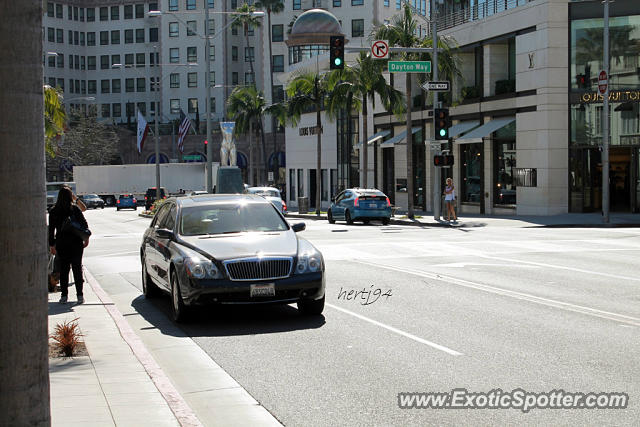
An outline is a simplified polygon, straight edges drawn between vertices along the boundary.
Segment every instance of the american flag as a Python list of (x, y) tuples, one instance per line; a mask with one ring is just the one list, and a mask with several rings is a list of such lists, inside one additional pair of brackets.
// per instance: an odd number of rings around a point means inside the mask
[(181, 153), (183, 152), (184, 148), (184, 139), (188, 132), (191, 127), (191, 120), (184, 113), (181, 108), (180, 113), (180, 122), (178, 136), (178, 147)]

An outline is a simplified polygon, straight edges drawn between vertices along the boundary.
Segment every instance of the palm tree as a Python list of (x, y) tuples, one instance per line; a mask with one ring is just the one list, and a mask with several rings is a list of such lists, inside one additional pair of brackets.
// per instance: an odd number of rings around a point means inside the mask
[[(254, 86), (237, 86), (232, 92), (227, 101), (227, 113), (236, 123), (234, 133), (242, 133), (249, 132), (250, 147), (252, 146), (251, 141), (253, 134), (253, 123), (257, 122), (260, 130), (262, 145), (261, 150), (264, 173), (260, 178), (264, 184), (267, 181), (266, 176), (267, 167), (266, 158), (266, 153), (263, 128), (263, 118), (266, 108), (266, 103), (262, 92), (258, 91)], [(250, 175), (253, 179), (253, 162), (250, 162)]]
[(36, 58), (42, 58), (42, 1), (38, 0), (1, 1), (4, 22), (0, 29), (0, 50), (4, 53), (0, 70), (0, 117), (4, 118), (0, 137), (0, 188), (12, 209), (0, 213), (0, 275), (2, 279), (0, 297), (0, 388), (0, 425), (49, 426), (50, 419), (48, 360), (47, 289), (42, 283), (46, 276), (48, 247), (47, 240), (45, 181), (45, 148), (43, 96), (43, 69)]
[(51, 157), (55, 157), (54, 141), (63, 134), (66, 120), (66, 114), (63, 103), (63, 96), (59, 89), (52, 87), (48, 85), (44, 85), (43, 89), (44, 93), (44, 114), (45, 136), (45, 150)]
[(301, 72), (294, 77), (288, 84), (287, 88), (288, 102), (288, 113), (289, 120), (293, 126), (297, 126), (303, 113), (310, 112), (314, 107), (316, 114), (317, 139), (316, 198), (316, 215), (320, 216), (321, 190), (321, 148), (322, 150), (321, 114), (327, 95), (331, 92), (328, 75), (320, 75), (314, 72)]
[[(378, 40), (389, 40), (390, 46), (411, 47), (417, 47), (422, 43), (416, 35), (417, 22), (414, 18), (410, 6), (405, 3), (401, 14), (393, 17), (391, 23), (378, 26), (373, 30), (374, 38)], [(412, 82), (411, 73), (406, 73), (406, 92), (407, 106), (406, 110), (407, 172), (407, 181), (408, 211), (407, 215), (410, 219), (414, 219), (414, 205), (413, 201), (414, 187), (413, 182), (412, 133), (412, 122), (411, 118), (412, 110)], [(410, 54), (406, 53), (402, 55), (404, 59), (410, 59)]]
[[(272, 36), (271, 15), (272, 13), (277, 14), (284, 10), (284, 4), (282, 0), (261, 0), (256, 3), (256, 8), (261, 9), (265, 9), (267, 14), (268, 26), (267, 30), (268, 34), (269, 47), (268, 51), (269, 57), (269, 68), (268, 72), (270, 77), (270, 82), (269, 93), (271, 93), (271, 103), (274, 104), (273, 83), (273, 66), (272, 43)], [(276, 120), (272, 117), (273, 152), (276, 153), (277, 149), (276, 144), (276, 139), (277, 137), (275, 127)], [(275, 168), (275, 161), (274, 166)], [(275, 176), (275, 169), (274, 174)]]
[[(379, 96), (385, 108), (397, 114), (404, 112), (404, 99), (403, 94), (388, 83), (382, 73), (384, 66), (383, 62), (372, 58), (365, 53), (361, 53), (355, 66), (346, 65), (344, 69), (330, 74), (330, 81), (333, 91), (329, 98), (328, 105), (329, 111), (333, 112), (344, 107), (350, 112), (353, 107), (362, 112), (363, 128), (362, 136), (363, 146), (361, 150), (362, 156), (363, 171), (361, 179), (363, 188), (368, 188), (367, 176), (368, 162), (368, 149), (366, 141), (368, 140), (368, 102), (375, 103), (375, 94)], [(352, 102), (355, 97), (356, 103)]]
[[(255, 28), (261, 26), (261, 19), (252, 15), (256, 10), (255, 6), (244, 3), (243, 5), (236, 9), (237, 14), (232, 15), (235, 19), (231, 27), (242, 27), (243, 29), (247, 47), (250, 51), (249, 34), (249, 28)], [(250, 69), (253, 77), (253, 84), (255, 87), (255, 75), (253, 63), (254, 61), (254, 55), (249, 54)]]

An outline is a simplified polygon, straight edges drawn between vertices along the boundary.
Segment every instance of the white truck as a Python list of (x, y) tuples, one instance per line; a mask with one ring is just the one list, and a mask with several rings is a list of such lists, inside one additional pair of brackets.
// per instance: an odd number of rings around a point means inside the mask
[[(144, 196), (148, 188), (156, 186), (156, 164), (129, 164), (125, 165), (76, 166), (72, 169), (76, 186), (77, 195), (96, 194), (103, 198), (108, 206), (113, 206), (120, 194), (133, 194), (139, 200), (144, 200)], [(178, 194), (181, 189), (186, 191), (193, 190), (206, 190), (206, 163), (162, 163), (160, 167), (160, 186), (165, 188), (169, 194)], [(217, 175), (218, 163), (213, 163), (213, 186)]]

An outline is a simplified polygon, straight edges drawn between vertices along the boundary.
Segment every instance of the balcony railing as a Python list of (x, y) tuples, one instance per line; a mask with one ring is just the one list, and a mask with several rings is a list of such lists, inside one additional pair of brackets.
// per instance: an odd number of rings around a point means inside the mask
[(535, 0), (480, 0), (475, 4), (471, 4), (456, 11), (448, 13), (445, 10), (445, 14), (438, 19), (438, 31), (449, 29), (466, 23), (480, 20), (507, 10), (522, 6)]

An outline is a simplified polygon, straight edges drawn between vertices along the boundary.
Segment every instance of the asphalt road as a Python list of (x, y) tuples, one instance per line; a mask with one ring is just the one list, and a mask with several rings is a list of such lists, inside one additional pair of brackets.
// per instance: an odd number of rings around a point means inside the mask
[[(640, 339), (640, 277), (637, 273), (640, 250), (640, 229), (562, 229), (491, 227), (460, 229), (338, 224), (309, 220), (303, 235), (323, 252), (326, 261), (327, 303), (323, 317), (303, 318), (293, 306), (210, 308), (198, 311), (193, 322), (181, 328), (261, 404), (286, 426), (354, 425), (577, 425), (636, 425), (640, 416)], [(448, 392), (459, 387), (474, 392), (521, 389), (538, 393), (561, 389), (573, 392), (625, 392), (629, 394), (628, 409), (534, 409), (526, 413), (516, 409), (399, 409), (398, 392)], [(150, 220), (138, 217), (135, 212), (106, 209), (85, 213), (94, 234), (83, 262), (109, 292), (119, 292), (109, 287), (109, 278), (118, 275), (141, 290), (139, 248), (142, 234)], [(169, 298), (144, 303), (146, 309), (169, 313)]]

